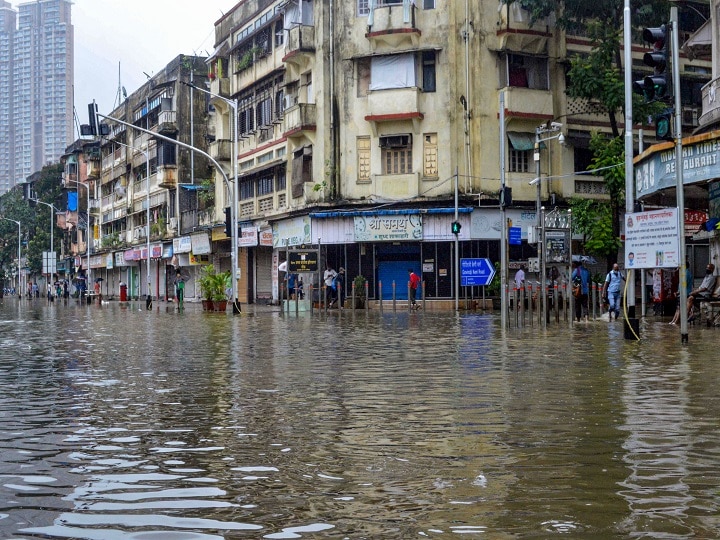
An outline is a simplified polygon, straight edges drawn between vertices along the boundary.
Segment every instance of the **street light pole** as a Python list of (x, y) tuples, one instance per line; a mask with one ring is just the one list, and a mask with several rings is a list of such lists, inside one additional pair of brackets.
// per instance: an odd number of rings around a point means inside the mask
[(233, 294), (234, 299), (233, 306), (233, 313), (239, 313), (237, 277), (237, 270), (239, 265), (238, 254), (238, 225), (237, 212), (239, 203), (238, 196), (239, 187), (238, 182), (238, 143), (239, 139), (238, 124), (238, 115), (239, 103), (237, 98), (231, 100), (190, 83), (182, 82), (187, 86), (223, 101), (233, 110), (233, 161), (234, 187), (232, 195), (231, 220), (232, 224), (231, 237), (232, 246), (231, 255)]
[(18, 228), (18, 242), (17, 265), (17, 278), (18, 296), (22, 298), (22, 291), (20, 275), (21, 253), (21, 222), (10, 218), (0, 217), (0, 219), (13, 222), (17, 224)]
[(50, 262), (56, 260), (55, 256), (54, 247), (54, 225), (53, 221), (54, 213), (55, 208), (53, 204), (44, 202), (37, 199), (32, 199), (36, 203), (42, 204), (50, 208), (50, 256), (53, 259), (48, 259), (48, 279), (47, 286), (49, 291), (50, 287), (50, 281), (52, 278), (53, 271), (55, 270), (55, 265)]
[[(153, 132), (149, 130), (110, 116), (96, 113), (98, 117), (106, 119), (150, 135), (156, 138), (167, 141), (180, 147), (199, 153), (208, 159), (216, 168), (221, 174), (226, 185), (231, 186), (229, 179), (218, 162), (206, 152), (200, 149), (158, 133)], [(237, 299), (237, 282), (234, 278), (232, 281), (233, 287), (233, 296)], [(237, 256), (237, 242), (233, 248), (233, 253)], [(235, 313), (236, 306), (237, 301), (233, 305), (233, 313)]]
[(86, 295), (89, 290), (89, 285), (91, 280), (90, 261), (90, 199), (90, 187), (89, 180), (86, 184), (77, 180), (67, 180), (76, 183), (78, 186), (78, 196), (79, 194), (79, 186), (82, 185), (87, 189), (87, 212), (86, 235), (86, 260), (87, 258), (86, 267)]

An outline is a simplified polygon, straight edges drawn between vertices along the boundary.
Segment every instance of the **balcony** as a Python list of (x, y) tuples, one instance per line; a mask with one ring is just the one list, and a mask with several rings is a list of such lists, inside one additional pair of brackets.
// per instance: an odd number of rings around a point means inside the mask
[(178, 130), (176, 118), (176, 111), (164, 110), (166, 111), (160, 111), (158, 117), (158, 124), (152, 128), (152, 131), (168, 136), (177, 134)]
[(177, 166), (173, 165), (165, 165), (163, 166), (158, 166), (157, 171), (157, 178), (158, 186), (161, 188), (169, 189), (177, 187)]
[(225, 97), (229, 97), (230, 93), (230, 79), (227, 77), (220, 78), (215, 78), (211, 80), (210, 85), (210, 91), (214, 94), (219, 95)]
[(316, 131), (316, 104), (300, 103), (290, 108), (285, 111), (282, 123), (282, 131), (285, 137), (291, 138), (304, 136), (308, 131)]
[(702, 89), (702, 113), (698, 119), (698, 122), (701, 127), (717, 123), (720, 119), (720, 96), (718, 96), (720, 89), (720, 78), (716, 78), (705, 85)]
[(516, 116), (532, 119), (544, 119), (553, 118), (553, 108), (552, 93), (547, 90), (532, 89), (523, 87), (505, 87), (505, 101), (506, 115), (511, 117)]
[(288, 40), (285, 47), (285, 52), (282, 60), (295, 72), (300, 73), (308, 70), (315, 53), (315, 34), (313, 26), (301, 25), (291, 27), (288, 33)]
[(102, 161), (99, 159), (94, 159), (87, 161), (87, 179), (94, 180), (100, 178), (102, 170)]
[(364, 118), (372, 124), (373, 133), (377, 133), (377, 123), (396, 121), (412, 120), (416, 131), (420, 128), (419, 123), (424, 117), (420, 110), (419, 102), (420, 90), (416, 87), (411, 87), (407, 88), (378, 90), (371, 91), (368, 97), (368, 106), (369, 114)]
[(385, 47), (389, 49), (408, 48), (418, 48), (421, 34), (416, 25), (416, 18), (417, 8), (411, 3), (402, 2), (385, 5), (380, 5), (374, 8), (372, 13), (368, 20), (368, 30), (366, 34), (373, 52), (380, 47)]
[(229, 161), (231, 160), (233, 144), (231, 140), (225, 139), (219, 139), (214, 141), (209, 144), (209, 154), (215, 159), (219, 161)]

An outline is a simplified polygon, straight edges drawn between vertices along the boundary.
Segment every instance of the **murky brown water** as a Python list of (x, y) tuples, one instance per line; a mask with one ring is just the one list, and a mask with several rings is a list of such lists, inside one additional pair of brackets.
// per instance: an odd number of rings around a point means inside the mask
[(498, 316), (393, 312), (288, 316), (267, 312), (210, 316), (191, 304), (182, 314), (156, 303), (156, 310), (36, 303), (5, 299), (0, 306), (0, 538), (179, 540), (262, 538), (404, 539), (409, 538), (547, 538), (562, 534), (570, 538), (720, 538), (720, 410), (718, 356), (720, 329), (690, 327), (690, 346), (681, 347), (677, 328), (655, 321), (644, 325), (642, 343), (624, 341), (621, 324), (595, 323), (574, 328), (520, 329), (502, 335)]

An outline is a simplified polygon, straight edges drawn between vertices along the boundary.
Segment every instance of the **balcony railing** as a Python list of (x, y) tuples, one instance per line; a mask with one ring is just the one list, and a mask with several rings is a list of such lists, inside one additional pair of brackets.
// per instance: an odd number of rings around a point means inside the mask
[(214, 141), (209, 144), (209, 154), (214, 158), (219, 161), (229, 161), (231, 158), (233, 145), (231, 140), (225, 139), (219, 139)]
[(301, 53), (315, 53), (315, 37), (314, 26), (300, 25), (296, 25), (289, 29), (287, 42), (285, 46), (285, 55), (283, 59), (286, 62), (291, 62)]
[(393, 48), (402, 47), (417, 47), (419, 43), (420, 32), (416, 25), (416, 15), (417, 9), (410, 0), (402, 2), (376, 6), (373, 10), (372, 15), (369, 19), (369, 30), (366, 36), (370, 41), (373, 49), (383, 45)]
[(301, 103), (286, 110), (283, 117), (282, 130), (286, 137), (300, 134), (305, 131), (314, 131), (316, 128), (316, 104)]
[(720, 119), (720, 78), (716, 78), (705, 85), (702, 89), (702, 113), (698, 120), (700, 126), (704, 126), (716, 122)]

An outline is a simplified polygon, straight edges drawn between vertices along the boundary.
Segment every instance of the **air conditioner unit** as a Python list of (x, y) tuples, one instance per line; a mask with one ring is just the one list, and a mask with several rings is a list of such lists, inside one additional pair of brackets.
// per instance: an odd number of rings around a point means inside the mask
[(393, 148), (406, 147), (411, 146), (412, 142), (412, 134), (401, 134), (397, 135), (381, 136), (380, 139), (380, 148)]
[(684, 107), (682, 110), (682, 124), (687, 126), (691, 126), (695, 127), (699, 125), (698, 119), (699, 117), (699, 112), (698, 108), (692, 107)]

